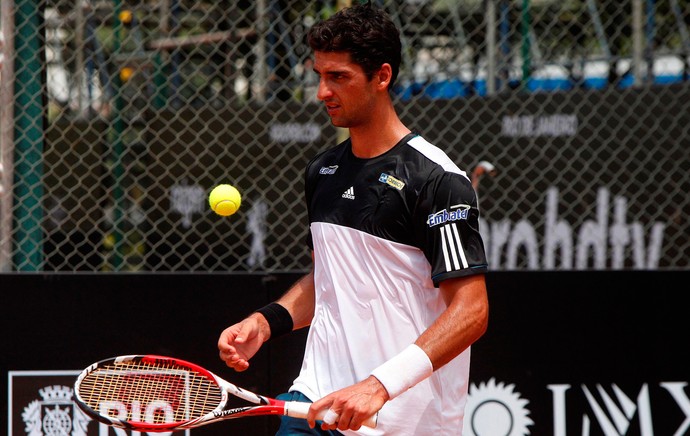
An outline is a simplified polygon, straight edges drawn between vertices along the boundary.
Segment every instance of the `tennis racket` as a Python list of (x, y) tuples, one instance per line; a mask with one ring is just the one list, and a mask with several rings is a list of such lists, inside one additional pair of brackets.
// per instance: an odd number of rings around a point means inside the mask
[[(175, 358), (153, 355), (125, 355), (96, 362), (82, 371), (75, 383), (75, 402), (87, 415), (107, 425), (136, 431), (157, 432), (166, 432), (193, 428), (219, 421), (250, 416), (283, 415), (305, 419), (311, 403), (280, 400), (256, 394), (222, 379), (211, 372), (195, 364)], [(228, 406), (229, 394), (254, 404), (254, 406), (234, 407)], [(369, 427), (376, 427), (376, 414), (363, 424)], [(321, 420), (327, 411), (323, 411), (317, 418)]]

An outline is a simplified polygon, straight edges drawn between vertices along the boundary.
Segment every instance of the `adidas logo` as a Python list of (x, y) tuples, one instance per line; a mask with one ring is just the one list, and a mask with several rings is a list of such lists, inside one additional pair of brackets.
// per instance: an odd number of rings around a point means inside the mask
[(353, 187), (351, 187), (345, 191), (342, 195), (342, 198), (353, 200), (355, 199), (354, 191)]

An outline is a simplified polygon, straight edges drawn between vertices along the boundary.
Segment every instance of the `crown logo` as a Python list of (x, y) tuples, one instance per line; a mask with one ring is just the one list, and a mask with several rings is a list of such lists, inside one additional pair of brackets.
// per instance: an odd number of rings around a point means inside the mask
[(44, 401), (49, 402), (72, 401), (73, 391), (70, 387), (55, 385), (52, 386), (47, 386), (39, 390), (39, 394), (40, 394)]

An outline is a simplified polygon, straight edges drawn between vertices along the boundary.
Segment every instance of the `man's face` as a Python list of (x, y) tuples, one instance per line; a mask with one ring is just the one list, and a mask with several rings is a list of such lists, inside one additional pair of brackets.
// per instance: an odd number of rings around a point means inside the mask
[(317, 98), (324, 102), (328, 113), (334, 126), (348, 128), (357, 127), (369, 121), (374, 115), (373, 110), (376, 94), (373, 80), (368, 80), (362, 68), (351, 60), (350, 54), (345, 52), (325, 52), (315, 51), (314, 56), (314, 71), (320, 76)]

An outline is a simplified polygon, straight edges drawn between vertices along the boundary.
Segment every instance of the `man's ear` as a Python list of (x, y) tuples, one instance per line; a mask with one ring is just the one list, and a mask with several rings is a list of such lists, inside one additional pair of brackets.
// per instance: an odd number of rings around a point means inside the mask
[(383, 85), (387, 87), (390, 83), (392, 76), (392, 69), (389, 63), (384, 63), (380, 68), (377, 73), (376, 79), (379, 85)]

